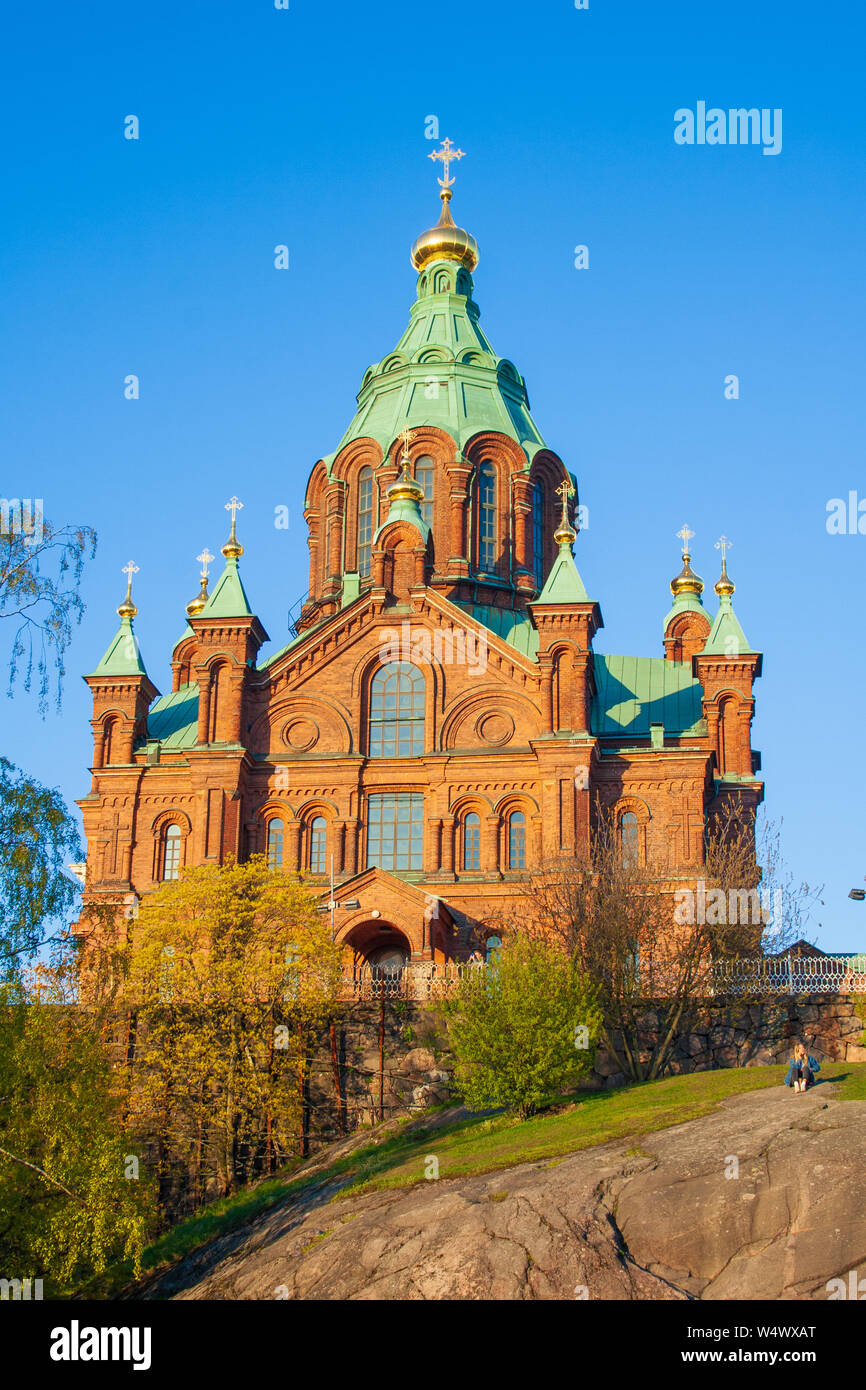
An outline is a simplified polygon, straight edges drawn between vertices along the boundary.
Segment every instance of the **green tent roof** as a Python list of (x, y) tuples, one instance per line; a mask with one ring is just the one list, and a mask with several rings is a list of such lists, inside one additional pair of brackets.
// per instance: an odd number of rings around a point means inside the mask
[(720, 598), (720, 605), (702, 654), (711, 655), (737, 656), (754, 653), (734, 612), (730, 598), (723, 594)]
[(589, 597), (575, 563), (569, 544), (562, 544), (542, 590), (535, 603), (588, 603)]
[(121, 620), (119, 629), (92, 675), (99, 676), (146, 675), (146, 670), (137, 639), (134, 633), (131, 619), (126, 617)]
[(225, 618), (254, 615), (240, 576), (237, 559), (230, 557), (221, 576), (200, 615), (203, 618), (217, 617)]

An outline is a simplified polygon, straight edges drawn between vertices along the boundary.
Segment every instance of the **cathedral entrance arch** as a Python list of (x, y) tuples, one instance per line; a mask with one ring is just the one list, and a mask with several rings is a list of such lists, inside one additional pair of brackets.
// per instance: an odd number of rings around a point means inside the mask
[(392, 923), (381, 919), (374, 919), (358, 923), (347, 933), (343, 944), (351, 948), (354, 954), (354, 965), (373, 965), (381, 967), (389, 972), (398, 973), (409, 962), (412, 952), (411, 944), (405, 934)]

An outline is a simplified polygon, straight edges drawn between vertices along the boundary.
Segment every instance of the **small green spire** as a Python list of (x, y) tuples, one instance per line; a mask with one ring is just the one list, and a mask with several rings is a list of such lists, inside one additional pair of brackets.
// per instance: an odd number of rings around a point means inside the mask
[(236, 514), (244, 505), (234, 496), (224, 507), (232, 513), (230, 537), (221, 550), (227, 562), (225, 568), (213, 591), (198, 616), (204, 618), (216, 617), (222, 618), (254, 616), (239, 573), (238, 561), (245, 551), (236, 535)]
[(389, 503), (388, 515), (382, 526), (377, 529), (377, 537), (384, 528), (395, 521), (404, 520), (414, 525), (426, 543), (430, 529), (423, 517), (421, 506), (424, 500), (424, 492), (420, 483), (411, 474), (411, 460), (408, 450), (415, 433), (407, 428), (402, 431), (399, 437), (403, 442), (402, 470), (397, 479), (391, 484), (386, 493)]
[(121, 619), (120, 626), (95, 671), (91, 675), (96, 676), (134, 676), (147, 674), (137, 639), (133, 629), (133, 620), (138, 611), (131, 597), (132, 575), (140, 569), (130, 560), (122, 571), (127, 577), (127, 591), (124, 599), (117, 611)]
[(736, 587), (726, 571), (726, 550), (732, 544), (724, 535), (716, 544), (716, 548), (722, 550), (722, 569), (720, 577), (714, 587), (719, 599), (719, 609), (702, 654), (728, 656), (737, 656), (754, 653), (733, 610), (732, 597)]
[(555, 490), (562, 500), (562, 516), (554, 537), (558, 545), (558, 555), (551, 568), (544, 586), (535, 603), (586, 603), (590, 600), (574, 560), (572, 547), (578, 535), (568, 520), (568, 500), (576, 491), (569, 477)]

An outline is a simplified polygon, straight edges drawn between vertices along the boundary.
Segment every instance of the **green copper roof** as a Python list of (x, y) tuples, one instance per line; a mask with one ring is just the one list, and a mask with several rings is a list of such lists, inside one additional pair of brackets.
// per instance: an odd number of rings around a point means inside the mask
[(239, 572), (237, 559), (233, 557), (227, 559), (225, 568), (219, 580), (200, 615), (204, 618), (215, 617), (226, 618), (253, 615)]
[(663, 631), (667, 629), (669, 622), (678, 615), (684, 612), (694, 612), (702, 614), (709, 620), (709, 616), (700, 596), (692, 594), (679, 594), (674, 598), (673, 605), (663, 620)]
[(452, 600), (455, 604), (481, 624), (510, 644), (517, 650), (534, 660), (537, 655), (539, 643), (538, 633), (527, 613), (499, 607), (474, 604)]
[(754, 653), (736, 616), (729, 596), (722, 594), (718, 611), (702, 654), (715, 655), (736, 656)]
[(153, 705), (147, 717), (147, 738), (160, 741), (163, 748), (167, 750), (195, 747), (197, 740), (198, 706), (199, 688), (197, 683), (191, 683), (181, 687), (178, 691), (164, 696)]
[(96, 669), (91, 675), (98, 676), (147, 675), (146, 670), (137, 639), (134, 634), (131, 618), (122, 619), (118, 630)]
[(574, 560), (570, 545), (561, 543), (558, 554), (536, 603), (586, 603), (590, 600)]
[(649, 737), (651, 722), (661, 722), (669, 734), (701, 733), (705, 731), (702, 710), (702, 685), (692, 676), (691, 663), (674, 662), (659, 658), (594, 654), (594, 670), (597, 692), (592, 711), (592, 732), (599, 735), (632, 735)]
[(481, 429), (500, 432), (519, 442), (530, 459), (545, 443), (531, 417), (525, 382), (511, 362), (497, 356), (479, 325), (479, 309), (472, 299), (473, 282), (468, 270), (452, 261), (436, 261), (422, 271), (417, 281), (417, 298), (411, 310), (409, 324), (393, 352), (366, 371), (360, 390), (356, 414), (338, 448), (359, 437), (373, 437), (386, 452), (402, 429), (423, 424), (437, 426), (450, 433), (460, 448)]
[(424, 519), (417, 501), (412, 498), (404, 497), (390, 500), (388, 514), (384, 522), (377, 530), (374, 537), (374, 543), (385, 528), (395, 521), (406, 520), (416, 527), (426, 544), (431, 529)]

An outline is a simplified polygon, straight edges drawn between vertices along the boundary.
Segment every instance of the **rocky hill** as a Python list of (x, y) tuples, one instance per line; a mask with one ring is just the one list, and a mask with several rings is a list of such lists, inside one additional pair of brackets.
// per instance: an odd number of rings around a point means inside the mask
[(340, 1180), (324, 1180), (183, 1261), (149, 1287), (146, 1297), (193, 1299), (825, 1299), (827, 1281), (866, 1264), (866, 1216), (861, 1195), (866, 1159), (866, 1101), (841, 1101), (832, 1082), (826, 1082), (799, 1096), (781, 1087), (731, 1097), (713, 1114), (646, 1135), (638, 1145), (621, 1142), (469, 1178), (423, 1181), (411, 1187), (340, 1196)]

